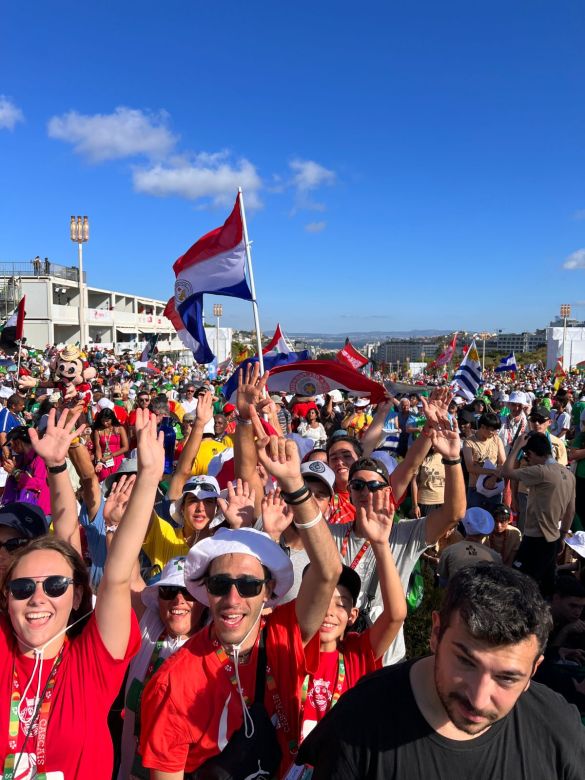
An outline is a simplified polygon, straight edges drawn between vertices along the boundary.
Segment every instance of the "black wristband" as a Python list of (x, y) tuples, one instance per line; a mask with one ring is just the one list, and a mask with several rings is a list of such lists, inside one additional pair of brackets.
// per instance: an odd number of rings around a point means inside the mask
[(284, 502), (291, 506), (296, 506), (300, 504), (304, 503), (312, 498), (313, 496), (312, 492), (307, 487), (307, 492), (300, 498), (291, 502), (292, 501)]
[(449, 460), (451, 459), (448, 459), (442, 458), (442, 463), (443, 465), (452, 466), (461, 464), (461, 458)]
[(302, 487), (295, 491), (291, 493), (286, 492), (281, 490), (281, 496), (287, 503), (296, 499), (302, 496), (308, 488), (304, 481)]
[(308, 498), (311, 494), (306, 482), (303, 482), (303, 487), (296, 490), (292, 493), (287, 493), (281, 490), (280, 494), (283, 498), (285, 504), (302, 504), (303, 502), (308, 500)]
[(60, 465), (51, 467), (47, 467), (47, 471), (52, 474), (56, 474), (61, 473), (67, 469), (67, 465), (66, 461)]

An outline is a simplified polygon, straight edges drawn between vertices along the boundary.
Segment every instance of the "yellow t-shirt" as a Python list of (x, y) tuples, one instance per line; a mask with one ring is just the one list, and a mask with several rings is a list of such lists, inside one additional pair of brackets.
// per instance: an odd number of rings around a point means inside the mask
[(186, 556), (190, 548), (184, 537), (182, 528), (176, 528), (155, 514), (142, 547), (152, 566), (152, 575), (157, 574), (173, 557)]
[(203, 475), (207, 474), (209, 464), (213, 457), (222, 452), (227, 448), (224, 444), (214, 440), (215, 439), (203, 439), (199, 448), (190, 473), (194, 476)]

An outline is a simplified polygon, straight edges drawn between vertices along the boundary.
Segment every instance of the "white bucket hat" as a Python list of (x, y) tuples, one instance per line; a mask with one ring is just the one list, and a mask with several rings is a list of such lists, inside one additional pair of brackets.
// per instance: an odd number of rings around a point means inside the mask
[(183, 556), (173, 558), (166, 564), (161, 573), (160, 578), (157, 582), (146, 587), (141, 593), (141, 600), (145, 607), (149, 608), (158, 606), (158, 588), (162, 585), (175, 585), (181, 587), (185, 587), (185, 579), (184, 575), (186, 558)]
[(515, 403), (520, 404), (524, 406), (528, 404), (525, 393), (520, 391), (511, 391), (508, 401), (510, 403)]
[(210, 475), (201, 475), (192, 477), (184, 484), (183, 493), (180, 498), (171, 503), (169, 512), (172, 518), (179, 526), (183, 527), (183, 504), (186, 496), (191, 494), (202, 500), (210, 498), (216, 499), (220, 497), (220, 490), (219, 485), (215, 477)]
[(202, 604), (209, 606), (208, 593), (203, 578), (208, 571), (212, 561), (222, 555), (235, 553), (251, 555), (269, 569), (275, 584), (271, 598), (266, 603), (266, 607), (274, 607), (288, 593), (294, 582), (293, 567), (289, 557), (266, 533), (251, 528), (229, 529), (221, 528), (214, 535), (199, 542), (192, 547), (187, 555), (184, 574), (185, 585), (190, 593)]
[[(490, 475), (481, 474), (478, 478), (476, 485), (477, 492), (487, 497), (493, 497), (502, 493), (506, 484), (503, 479), (498, 479), (492, 489), (485, 487), (485, 480), (490, 479)], [(495, 470), (496, 466), (490, 460), (486, 460), (483, 464), (483, 468)]]

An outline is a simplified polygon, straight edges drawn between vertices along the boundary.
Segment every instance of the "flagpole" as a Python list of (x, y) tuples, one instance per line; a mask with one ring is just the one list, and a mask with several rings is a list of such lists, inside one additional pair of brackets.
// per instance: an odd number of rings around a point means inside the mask
[(18, 344), (18, 348), (17, 369), (16, 378), (17, 388), (18, 386), (19, 372), (20, 368), (21, 358), (21, 341), (19, 338)]
[(252, 297), (252, 304), (254, 317), (257, 345), (258, 360), (261, 376), (264, 372), (264, 366), (259, 319), (259, 314), (257, 302), (251, 256), (244, 205), (242, 188), (238, 186), (238, 190), (240, 201), (240, 206), (245, 244), (247, 263), (249, 284)]

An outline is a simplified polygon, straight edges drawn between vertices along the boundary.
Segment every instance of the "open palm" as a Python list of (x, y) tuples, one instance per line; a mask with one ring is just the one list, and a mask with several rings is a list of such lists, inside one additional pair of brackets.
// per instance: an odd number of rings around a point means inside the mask
[(29, 432), (32, 446), (34, 450), (45, 462), (48, 466), (59, 465), (65, 461), (70, 446), (73, 440), (81, 435), (86, 427), (84, 423), (76, 429), (75, 424), (79, 417), (79, 412), (68, 416), (67, 412), (62, 413), (59, 420), (55, 423), (56, 412), (53, 408), (49, 413), (47, 427), (44, 437), (40, 438), (36, 429), (30, 427)]

